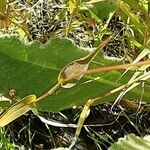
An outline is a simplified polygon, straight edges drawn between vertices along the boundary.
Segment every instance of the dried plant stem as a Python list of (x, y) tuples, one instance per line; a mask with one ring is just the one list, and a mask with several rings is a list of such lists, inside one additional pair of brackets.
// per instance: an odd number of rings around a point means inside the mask
[(65, 82), (69, 81), (76, 77), (83, 75), (92, 74), (92, 73), (107, 72), (116, 70), (127, 69), (129, 67), (134, 67), (146, 65), (150, 65), (150, 60), (144, 60), (146, 61), (142, 61), (134, 64), (129, 64), (131, 63), (120, 65), (110, 66), (102, 67), (94, 69), (91, 69), (84, 72), (80, 72), (75, 74), (71, 76), (66, 79), (65, 78)]
[[(94, 102), (103, 98), (111, 95), (119, 91), (129, 87), (135, 83), (142, 80), (146, 80), (146, 79), (150, 78), (150, 71), (138, 77), (132, 81), (117, 88), (112, 90), (104, 95), (104, 96), (97, 97), (92, 99), (93, 102), (94, 100)], [(141, 83), (136, 84), (138, 85)]]
[[(150, 65), (150, 60), (145, 60), (147, 61), (142, 61), (135, 64), (127, 64), (112, 66), (103, 67), (94, 69), (90, 69), (90, 70), (84, 72), (80, 72), (71, 76), (64, 80), (66, 81), (64, 82), (69, 81), (74, 78), (78, 76), (90, 74), (95, 73), (102, 72), (106, 72), (110, 71), (117, 70), (125, 69), (129, 67), (133, 67), (145, 65)], [(61, 85), (62, 84), (58, 83), (47, 92), (43, 95), (41, 96), (36, 100), (37, 102), (43, 99), (48, 96), (52, 95)], [(116, 89), (120, 89), (120, 88), (123, 89), (124, 88), (125, 85), (124, 85), (120, 87)], [(108, 92), (104, 97), (108, 96), (109, 94)], [(138, 79), (139, 81), (138, 77), (136, 80)], [(97, 100), (97, 99), (98, 98), (94, 99)], [(134, 79), (133, 81), (135, 81)], [(133, 84), (132, 82), (131, 84)], [(99, 97), (98, 99), (100, 99)], [(123, 88), (121, 88), (122, 87), (123, 87)]]
[(75, 145), (76, 141), (79, 136), (83, 125), (86, 118), (87, 114), (90, 109), (90, 106), (96, 102), (94, 101), (100, 100), (106, 97), (111, 96), (111, 95), (124, 89), (124, 88), (128, 88), (129, 87), (135, 83), (142, 80), (146, 80), (146, 79), (150, 78), (150, 71), (146, 73), (136, 78), (136, 79), (129, 83), (123, 85), (117, 88), (110, 91), (104, 95), (103, 96), (99, 96), (95, 98), (87, 100), (87, 102), (86, 102), (82, 111), (80, 115), (80, 117), (77, 124), (77, 129), (76, 129), (74, 141), (72, 143), (70, 147), (71, 148)]
[(52, 95), (61, 85), (59, 84), (61, 83), (57, 83), (57, 84), (50, 89), (50, 90), (38, 98), (37, 98), (36, 102), (37, 102), (47, 97), (48, 96)]
[(77, 128), (75, 134), (75, 136), (69, 148), (69, 150), (71, 150), (74, 146), (80, 134), (82, 127), (87, 116), (87, 114), (90, 109), (90, 106), (95, 102), (91, 99), (87, 100), (87, 102), (85, 104), (83, 109), (81, 113), (77, 124)]

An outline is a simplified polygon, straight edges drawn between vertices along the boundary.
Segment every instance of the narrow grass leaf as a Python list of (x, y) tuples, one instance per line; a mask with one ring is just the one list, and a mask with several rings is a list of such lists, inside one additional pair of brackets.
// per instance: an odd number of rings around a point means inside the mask
[(143, 24), (140, 23), (139, 19), (131, 10), (131, 9), (127, 4), (120, 0), (116, 0), (118, 1), (118, 4), (122, 11), (130, 18), (132, 22), (139, 31), (141, 34), (142, 36), (144, 33), (144, 28)]

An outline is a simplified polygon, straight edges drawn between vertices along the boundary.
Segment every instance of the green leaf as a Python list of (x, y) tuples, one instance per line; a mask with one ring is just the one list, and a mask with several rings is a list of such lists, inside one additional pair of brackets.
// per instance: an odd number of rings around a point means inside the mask
[[(45, 45), (35, 42), (31, 44), (26, 45), (15, 37), (1, 37), (0, 40), (0, 92), (5, 94), (6, 98), (9, 90), (13, 88), (20, 97), (24, 97), (33, 93), (38, 97), (42, 95), (46, 92), (52, 87), (57, 84), (57, 79), (60, 71), (68, 64), (77, 59), (85, 57), (90, 53), (86, 51), (81, 49), (76, 46), (69, 40), (56, 38), (51, 40)], [(71, 107), (75, 105), (79, 105), (83, 103), (90, 98), (100, 96), (105, 94), (111, 90), (124, 84), (128, 82), (133, 73), (134, 72), (130, 71), (118, 82), (115, 82), (122, 76), (122, 71), (111, 71), (113, 72), (102, 73), (98, 73), (84, 76), (78, 83), (77, 85), (72, 88), (66, 89), (60, 88), (52, 95), (44, 99), (37, 104), (39, 110), (50, 111), (59, 111), (63, 109)], [(92, 68), (96, 68), (102, 66), (113, 65), (122, 63), (114, 59), (115, 60), (110, 60), (104, 57), (102, 52), (100, 52), (95, 59), (96, 63), (92, 62), (89, 67)], [(127, 98), (134, 99), (140, 99), (143, 89), (140, 85), (127, 94)], [(149, 85), (145, 85), (143, 98), (145, 101), (149, 101)], [(114, 101), (117, 95), (109, 97), (107, 99), (103, 99), (98, 103), (102, 103), (108, 101)]]
[(140, 16), (135, 15), (133, 11), (132, 12), (132, 8), (129, 8), (131, 7), (124, 2), (120, 0), (117, 0), (118, 4), (118, 5), (120, 8), (124, 13), (125, 14), (129, 17), (136, 28), (137, 28), (141, 35), (145, 34), (144, 33), (144, 29), (145, 29), (144, 25), (140, 22), (139, 17)]
[(73, 13), (76, 8), (77, 10), (77, 8), (80, 4), (81, 3), (80, 0), (69, 0), (69, 3), (70, 13)]
[(108, 19), (110, 14), (110, 13), (114, 13), (116, 11), (117, 7), (115, 3), (113, 3), (106, 1), (100, 1), (100, 2), (93, 4), (89, 7), (88, 8), (90, 12), (92, 17), (95, 18), (99, 23), (100, 21), (101, 20)]
[(136, 11), (138, 11), (142, 8), (139, 4), (139, 1), (135, 0), (130, 1), (132, 0), (122, 0), (127, 4), (133, 9)]
[(134, 135), (135, 134), (129, 134), (127, 135), (123, 138), (121, 138), (118, 140), (119, 141), (111, 145), (108, 150), (126, 150), (124, 149), (131, 150), (143, 150), (141, 149), (145, 150), (149, 150), (150, 148), (150, 135), (146, 136), (145, 136), (142, 138), (139, 137)]
[(0, 101), (0, 108), (3, 109), (4, 109), (10, 106), (12, 104), (8, 101)]
[(3, 127), (11, 122), (24, 114), (30, 110), (34, 107), (35, 107), (36, 96), (34, 95), (29, 95), (13, 105), (3, 113), (0, 117), (0, 127)]
[(5, 135), (5, 131), (4, 133), (2, 129), (0, 132), (1, 148), (1, 149), (10, 150), (15, 150), (15, 145), (9, 141), (9, 138), (8, 140), (6, 133)]

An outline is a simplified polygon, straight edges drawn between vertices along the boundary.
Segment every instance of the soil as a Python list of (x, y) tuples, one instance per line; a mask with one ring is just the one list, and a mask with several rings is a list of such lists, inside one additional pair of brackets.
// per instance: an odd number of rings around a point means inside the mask
[[(91, 111), (89, 115), (84, 124), (89, 125), (96, 125), (92, 127), (83, 128), (79, 138), (73, 150), (96, 150), (101, 148), (103, 150), (107, 150), (109, 146), (120, 138), (129, 133), (134, 133), (135, 135), (142, 136), (149, 134), (150, 122), (150, 117), (149, 106), (143, 104), (137, 112), (131, 108), (124, 108), (117, 104), (111, 111), (112, 104), (104, 104), (92, 107), (91, 106)], [(62, 147), (68, 147), (71, 143), (74, 137), (75, 129), (73, 128), (68, 128), (56, 127), (48, 125), (48, 126), (31, 113), (28, 113), (10, 124), (7, 128), (6, 133), (14, 144), (24, 146), (24, 149), (27, 150), (30, 148), (33, 150), (49, 150), (53, 148)], [(41, 112), (41, 115), (46, 118), (53, 119), (56, 121), (67, 124), (72, 123), (76, 124), (79, 117), (80, 109), (69, 109), (62, 111), (60, 115), (60, 113), (51, 113)]]

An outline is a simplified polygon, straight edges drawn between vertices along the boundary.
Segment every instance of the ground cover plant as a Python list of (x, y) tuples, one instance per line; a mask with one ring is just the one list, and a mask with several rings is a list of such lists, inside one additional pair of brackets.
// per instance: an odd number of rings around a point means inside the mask
[[(148, 141), (149, 127), (149, 82), (150, 74), (149, 67), (150, 63), (149, 58), (149, 47), (150, 37), (149, 32), (150, 28), (149, 1), (145, 0), (124, 1), (118, 0), (93, 0), (89, 1), (85, 0), (63, 0), (59, 1), (49, 0), (44, 1), (36, 0), (23, 1), (11, 0), (10, 1), (0, 0), (0, 31), (2, 36), (0, 38), (0, 89), (1, 97), (0, 106), (1, 110), (0, 123), (1, 131), (0, 135), (1, 145), (1, 149), (49, 149), (61, 147), (68, 149), (117, 149), (131, 148), (134, 149), (149, 149)], [(140, 141), (141, 147), (137, 146)], [(124, 136), (124, 139), (118, 139)], [(137, 145), (133, 144), (137, 142)]]

